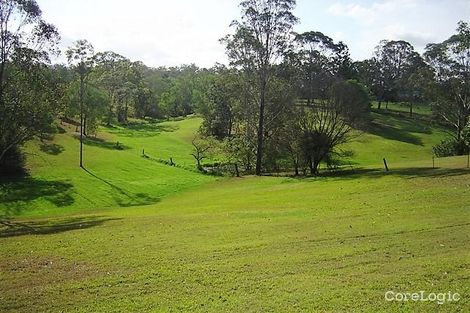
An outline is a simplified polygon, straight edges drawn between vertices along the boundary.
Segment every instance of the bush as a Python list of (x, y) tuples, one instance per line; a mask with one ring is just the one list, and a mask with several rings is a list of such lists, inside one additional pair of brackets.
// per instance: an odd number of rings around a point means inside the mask
[(444, 157), (460, 155), (466, 154), (468, 151), (468, 147), (463, 140), (459, 141), (453, 138), (451, 139), (446, 139), (442, 141), (440, 143), (433, 147), (433, 154), (437, 157)]
[(21, 152), (19, 147), (14, 147), (8, 151), (0, 163), (0, 177), (9, 176), (21, 176), (26, 174), (25, 165), (25, 157)]
[(348, 124), (354, 127), (360, 127), (367, 123), (370, 118), (370, 105), (369, 92), (365, 86), (354, 80), (348, 80), (346, 81), (338, 82), (332, 86), (331, 96), (336, 108), (338, 109)]

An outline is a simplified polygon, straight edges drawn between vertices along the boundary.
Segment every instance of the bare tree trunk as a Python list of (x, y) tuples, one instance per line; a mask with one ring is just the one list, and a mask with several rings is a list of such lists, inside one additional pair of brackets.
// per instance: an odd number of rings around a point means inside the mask
[(124, 122), (127, 123), (128, 119), (128, 98), (126, 95), (125, 101), (125, 105), (124, 118)]
[(87, 116), (85, 113), (84, 116), (83, 131), (84, 137), (88, 137), (87, 128)]
[(262, 174), (262, 163), (264, 136), (264, 115), (265, 107), (266, 85), (266, 74), (263, 74), (261, 86), (260, 97), (259, 118), (257, 140), (257, 149), (256, 170), (255, 172), (258, 177)]
[[(0, 104), (3, 100), (4, 82), (3, 83), (4, 78), (5, 66), (5, 62), (2, 62), (0, 66)], [(3, 52), (2, 54), (2, 61), (3, 59)]]
[(309, 167), (310, 171), (310, 174), (313, 175), (314, 175), (315, 171), (314, 172), (313, 158), (311, 157), (309, 157), (308, 162)]
[(235, 169), (236, 177), (240, 177), (240, 175), (238, 165), (239, 164), (235, 163), (234, 164)]
[(107, 126), (111, 126), (112, 121), (112, 117), (113, 111), (112, 113), (114, 101), (114, 93), (112, 92), (109, 93), (110, 100), (109, 109), (108, 111)]
[(311, 172), (312, 175), (317, 175), (319, 171), (318, 172), (318, 168), (320, 164), (320, 162), (314, 159), (313, 162)]
[(79, 163), (81, 168), (84, 168), (83, 163), (83, 137), (84, 125), (83, 102), (84, 77), (82, 75), (80, 78), (80, 159)]

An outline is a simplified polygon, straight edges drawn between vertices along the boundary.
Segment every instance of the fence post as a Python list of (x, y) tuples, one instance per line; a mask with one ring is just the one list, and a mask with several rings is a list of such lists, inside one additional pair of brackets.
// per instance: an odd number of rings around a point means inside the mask
[(389, 172), (389, 170), (386, 159), (384, 158), (383, 160), (386, 172)]

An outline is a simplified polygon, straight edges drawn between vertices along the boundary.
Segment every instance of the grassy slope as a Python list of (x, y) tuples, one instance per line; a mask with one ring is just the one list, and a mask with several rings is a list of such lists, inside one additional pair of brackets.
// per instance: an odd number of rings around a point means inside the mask
[[(38, 232), (32, 236), (25, 227), (3, 231), (0, 241), (3, 256), (0, 260), (1, 280), (6, 283), (0, 285), (0, 312), (60, 310), (73, 312), (146, 311), (340, 311), (426, 312), (438, 310), (445, 312), (467, 311), (470, 306), (469, 298), (470, 258), (468, 254), (470, 238), (470, 213), (467, 206), (470, 200), (470, 172), (462, 168), (466, 161), (465, 157), (439, 160), (444, 169), (433, 170), (424, 168), (422, 160), (430, 160), (430, 144), (440, 140), (442, 133), (429, 131), (409, 131), (415, 127), (426, 127), (420, 123), (403, 122), (381, 115), (374, 117), (380, 131), (374, 134), (366, 134), (350, 146), (358, 150), (354, 162), (365, 168), (352, 176), (309, 179), (261, 178), (223, 179), (195, 188), (204, 181), (214, 179), (187, 171), (162, 166), (161, 175), (153, 177), (154, 163), (136, 173), (131, 172), (146, 164), (138, 155), (142, 145), (151, 156), (191, 161), (187, 154), (188, 142), (198, 120), (169, 123), (181, 131), (163, 132), (154, 138), (121, 129), (111, 130), (112, 136), (132, 148), (122, 151), (96, 149), (95, 153), (104, 159), (87, 165), (96, 173), (129, 192), (153, 194), (155, 188), (166, 195), (176, 192), (174, 185), (185, 177), (189, 182), (178, 187), (186, 190), (174, 197), (162, 197), (157, 204), (113, 210), (100, 210), (94, 207), (75, 215), (22, 220)], [(431, 303), (388, 303), (382, 299), (386, 290), (409, 291), (459, 292), (464, 297), (460, 302), (441, 306)], [(54, 181), (58, 175), (77, 175), (78, 171), (58, 162), (66, 156), (69, 139), (63, 136), (65, 151), (57, 156), (55, 166), (39, 167), (40, 159), (33, 163), (35, 176)], [(87, 189), (74, 177), (71, 194), (74, 199), (80, 195), (101, 196), (104, 207), (116, 200), (110, 195), (105, 195), (97, 188), (108, 188), (106, 183), (97, 180)], [(51, 202), (41, 197), (31, 202), (41, 214), (53, 215), (66, 208), (70, 212), (85, 208), (87, 203), (76, 200), (68, 207), (52, 209), (48, 213), (36, 206), (54, 207)], [(379, 163), (384, 153), (393, 165), (391, 174), (369, 170)], [(133, 187), (146, 175), (151, 177), (139, 187)], [(90, 177), (83, 176), (83, 185), (91, 183)], [(116, 167), (130, 171), (116, 175)], [(179, 146), (166, 151), (158, 146), (170, 147)], [(158, 183), (167, 178), (167, 187)]]
[(412, 118), (386, 113), (372, 113), (373, 123), (368, 131), (359, 135), (353, 142), (346, 145), (344, 149), (354, 151), (354, 156), (351, 161), (352, 165), (365, 167), (374, 167), (381, 166), (383, 158), (386, 158), (391, 168), (407, 162), (419, 161), (423, 161), (422, 166), (432, 166), (432, 147), (446, 137), (446, 133), (438, 128), (431, 127), (430, 123), (424, 120), (417, 120)]
[[(72, 136), (75, 127), (65, 125), (66, 133), (57, 135), (53, 142), (31, 142), (27, 148), (30, 153), (29, 160), (32, 178), (8, 184), (0, 184), (0, 193), (3, 197), (0, 201), (0, 209), (14, 211), (26, 216), (37, 215), (54, 215), (86, 210), (90, 210), (156, 203), (166, 196), (188, 188), (194, 187), (213, 180), (214, 178), (179, 168), (167, 166), (141, 157), (143, 147), (152, 157), (166, 159), (172, 156), (177, 165), (191, 165), (191, 137), (200, 123), (200, 119), (195, 118), (177, 122), (168, 122), (157, 124), (132, 124), (127, 128), (116, 128), (100, 132), (100, 141), (88, 141), (84, 149), (85, 166), (89, 172), (81, 170), (78, 166), (78, 140)], [(117, 140), (125, 150), (115, 150)]]
[[(428, 303), (389, 303), (382, 300), (386, 290), (411, 291), (458, 292), (462, 295), (469, 295), (470, 260), (468, 253), (470, 215), (467, 206), (470, 200), (470, 172), (463, 170), (407, 170), (388, 175), (378, 172), (359, 174), (355, 177), (296, 180), (284, 178), (247, 178), (217, 182), (210, 186), (165, 199), (157, 205), (93, 215), (30, 222), (43, 234), (10, 236), (1, 240), (3, 255), (0, 265), (3, 274), (0, 298), (3, 312), (45, 310), (78, 312), (141, 311), (236, 311), (240, 312), (281, 311), (343, 311), (426, 312), (437, 310), (437, 305)], [(464, 296), (461, 302), (443, 305), (440, 310), (444, 312), (464, 311), (470, 307), (468, 297)]]
[[(394, 103), (390, 102), (392, 103), (382, 103), (382, 110), (386, 110), (387, 106), (389, 111), (390, 110), (396, 112), (401, 112), (407, 114), (409, 114), (410, 108), (408, 103)], [(430, 106), (426, 104), (415, 103), (414, 105), (413, 103), (413, 114), (423, 115), (426, 116), (430, 116), (432, 115), (432, 111)], [(374, 108), (378, 108), (378, 104), (375, 100), (372, 104), (373, 109)]]

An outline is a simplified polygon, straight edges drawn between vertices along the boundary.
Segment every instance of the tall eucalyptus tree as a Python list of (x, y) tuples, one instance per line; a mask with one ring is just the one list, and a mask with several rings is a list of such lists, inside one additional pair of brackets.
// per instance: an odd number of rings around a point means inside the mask
[(263, 148), (265, 135), (265, 119), (266, 95), (272, 74), (274, 65), (281, 61), (292, 42), (292, 28), (298, 21), (292, 12), (296, 4), (296, 0), (246, 0), (241, 2), (242, 16), (240, 21), (234, 21), (231, 25), (235, 27), (235, 34), (226, 36), (223, 40), (226, 44), (227, 53), (232, 65), (236, 66), (254, 75), (254, 81), (256, 85), (256, 100), (258, 107), (257, 140), (256, 175), (262, 175)]

